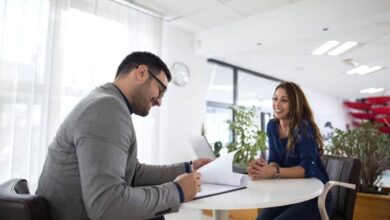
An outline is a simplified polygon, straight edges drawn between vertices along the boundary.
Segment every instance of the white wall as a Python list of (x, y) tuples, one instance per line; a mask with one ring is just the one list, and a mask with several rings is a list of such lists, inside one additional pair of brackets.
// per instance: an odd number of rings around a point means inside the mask
[(343, 106), (343, 100), (339, 98), (323, 94), (314, 90), (314, 89), (302, 86), (302, 90), (303, 90), (314, 113), (315, 120), (320, 130), (323, 130), (325, 123), (328, 121), (332, 123), (333, 128), (337, 128), (342, 130), (346, 130), (346, 124), (349, 123), (350, 125), (350, 118), (347, 113), (347, 110)]
[[(190, 82), (186, 85), (182, 87), (178, 87), (171, 82), (168, 88), (168, 92), (164, 98), (160, 111), (159, 127), (160, 131), (159, 140), (159, 158), (159, 163), (164, 164), (184, 161), (194, 159), (195, 155), (192, 150), (187, 141), (188, 137), (192, 135), (199, 135), (201, 131), (201, 126), (205, 119), (206, 94), (209, 83), (209, 76), (207, 66), (207, 58), (195, 54), (194, 45), (194, 37), (192, 33), (165, 23), (163, 27), (163, 35), (162, 58), (170, 67), (174, 62), (178, 61), (183, 62), (188, 65), (191, 72)], [(311, 88), (302, 87), (315, 114), (315, 119), (320, 129), (322, 130), (326, 121), (330, 121), (335, 128), (345, 129), (345, 125), (349, 123), (349, 119), (342, 105), (343, 100), (320, 93)]]
[(192, 135), (200, 135), (202, 123), (204, 122), (206, 101), (205, 99), (210, 76), (207, 73), (207, 58), (195, 55), (194, 48), (194, 39), (192, 33), (173, 26), (164, 22), (163, 31), (162, 58), (170, 68), (174, 62), (180, 61), (188, 65), (191, 73), (190, 81), (187, 85), (180, 87), (171, 82), (168, 88), (168, 92), (164, 98), (160, 111), (160, 134), (159, 138), (160, 142), (159, 161), (162, 164), (194, 159), (195, 155), (187, 142), (188, 137)]

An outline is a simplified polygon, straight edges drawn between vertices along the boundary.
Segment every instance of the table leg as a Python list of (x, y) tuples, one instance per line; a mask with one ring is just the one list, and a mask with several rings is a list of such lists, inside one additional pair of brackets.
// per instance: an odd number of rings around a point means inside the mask
[(213, 210), (213, 220), (229, 220), (229, 211), (227, 210)]

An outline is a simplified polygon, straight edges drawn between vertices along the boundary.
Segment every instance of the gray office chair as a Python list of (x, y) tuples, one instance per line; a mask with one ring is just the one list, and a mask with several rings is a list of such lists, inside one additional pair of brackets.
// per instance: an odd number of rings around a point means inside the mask
[(332, 220), (353, 220), (353, 214), (354, 210), (356, 195), (356, 186), (359, 182), (359, 179), (361, 163), (359, 159), (355, 158), (342, 157), (338, 156), (324, 155), (322, 160), (327, 171), (329, 176), (330, 181), (325, 184), (324, 189), (318, 199), (318, 205), (322, 220), (329, 220), (326, 210), (325, 206), (325, 202), (328, 192), (331, 191), (333, 199), (333, 212), (330, 218)]
[(30, 195), (29, 192), (27, 181), (23, 179), (12, 179), (0, 185), (0, 219), (3, 220), (49, 220), (49, 216), (48, 207), (47, 201), (43, 197), (36, 195)]

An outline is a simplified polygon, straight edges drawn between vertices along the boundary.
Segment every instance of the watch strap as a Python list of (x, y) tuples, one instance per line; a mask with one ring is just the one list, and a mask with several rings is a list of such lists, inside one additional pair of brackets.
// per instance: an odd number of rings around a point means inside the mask
[(279, 166), (273, 166), (276, 168), (276, 172), (273, 178), (276, 179), (280, 179), (280, 170)]

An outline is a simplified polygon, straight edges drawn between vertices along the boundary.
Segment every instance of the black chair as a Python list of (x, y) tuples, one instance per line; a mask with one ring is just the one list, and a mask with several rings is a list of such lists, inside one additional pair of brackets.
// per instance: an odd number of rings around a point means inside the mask
[(30, 195), (29, 192), (27, 181), (23, 179), (12, 179), (0, 185), (0, 219), (3, 220), (49, 220), (49, 216), (48, 207), (47, 201), (43, 197), (36, 195)]
[(325, 184), (324, 189), (322, 193), (318, 199), (318, 204), (322, 220), (329, 220), (325, 207), (325, 200), (328, 192), (330, 189), (332, 194), (333, 200), (333, 212), (330, 218), (332, 220), (353, 220), (353, 215), (356, 197), (356, 186), (359, 182), (359, 179), (361, 163), (359, 159), (355, 158), (342, 157), (338, 156), (324, 155), (322, 160), (330, 178), (329, 182)]

